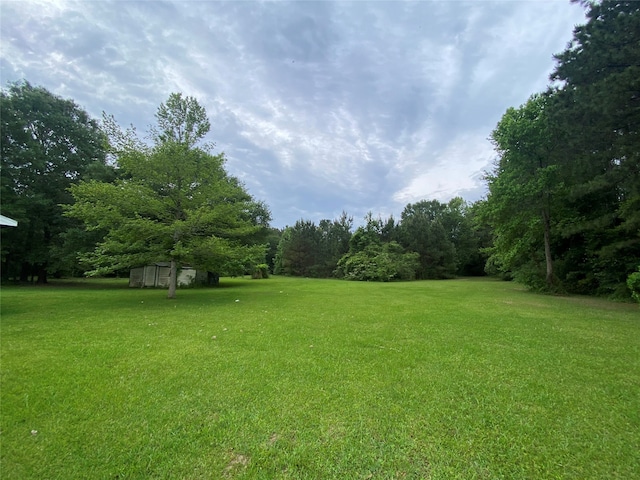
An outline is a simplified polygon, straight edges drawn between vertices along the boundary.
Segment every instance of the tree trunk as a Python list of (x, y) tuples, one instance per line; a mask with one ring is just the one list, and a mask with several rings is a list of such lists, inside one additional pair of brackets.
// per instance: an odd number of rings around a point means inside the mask
[(37, 284), (47, 284), (48, 282), (48, 277), (47, 279), (48, 274), (46, 266), (41, 266), (38, 270), (38, 275)]
[(27, 262), (22, 262), (20, 274), (19, 279), (20, 282), (27, 282), (29, 281), (29, 277), (31, 270), (31, 265)]
[(0, 273), (0, 277), (4, 280), (8, 280), (9, 278), (10, 257), (10, 255), (5, 256), (5, 260), (2, 265), (2, 270)]
[(167, 299), (176, 299), (177, 281), (177, 267), (175, 259), (172, 258), (170, 264), (170, 269), (169, 286)]
[(553, 263), (551, 254), (550, 241), (550, 219), (549, 212), (543, 208), (544, 239), (544, 243), (546, 266), (546, 283), (550, 290), (553, 288), (554, 281), (553, 270)]

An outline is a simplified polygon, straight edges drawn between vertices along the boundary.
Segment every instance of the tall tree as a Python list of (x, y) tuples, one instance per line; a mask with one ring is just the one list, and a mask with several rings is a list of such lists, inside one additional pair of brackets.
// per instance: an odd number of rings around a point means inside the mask
[(466, 260), (459, 265), (459, 274), (470, 276), (483, 276), (487, 274), (487, 269), (488, 251), (492, 245), (492, 234), (490, 226), (484, 220), (482, 214), (483, 209), (486, 199), (474, 202), (465, 209), (465, 221), (467, 224), (464, 229), (470, 228), (470, 234), (472, 239), (468, 243), (473, 246), (468, 250), (468, 255), (461, 257)]
[(480, 254), (480, 250), (483, 240), (482, 230), (476, 228), (474, 221), (474, 209), (473, 205), (469, 204), (460, 197), (456, 197), (447, 202), (442, 221), (443, 227), (455, 249), (456, 273), (460, 275), (480, 275), (484, 274), (484, 257)]
[(512, 270), (529, 284), (541, 286), (538, 281), (539, 259), (544, 258), (544, 284), (546, 289), (553, 289), (556, 282), (552, 252), (552, 225), (555, 206), (559, 203), (557, 197), (564, 186), (557, 176), (559, 168), (559, 153), (562, 132), (552, 128), (547, 109), (552, 93), (534, 95), (518, 109), (509, 108), (491, 134), (491, 138), (499, 155), (498, 162), (493, 172), (487, 175), (489, 194), (486, 205), (489, 220), (494, 232), (493, 256), (502, 269)]
[(266, 255), (266, 262), (271, 273), (275, 273), (275, 263), (276, 257), (278, 250), (278, 246), (282, 237), (283, 230), (273, 227), (271, 227), (268, 232), (266, 240), (268, 247)]
[(113, 183), (83, 182), (70, 188), (76, 203), (67, 210), (69, 215), (83, 220), (89, 229), (103, 229), (108, 232), (103, 241), (85, 259), (94, 266), (93, 274), (100, 274), (153, 262), (169, 260), (171, 265), (168, 298), (176, 298), (177, 268), (187, 263), (197, 267), (221, 273), (236, 273), (264, 262), (265, 246), (259, 243), (266, 235), (270, 215), (266, 206), (251, 197), (237, 179), (227, 174), (224, 168), (224, 154), (211, 155), (208, 145), (200, 144), (210, 127), (204, 110), (195, 99), (174, 93), (160, 106), (156, 115), (157, 124), (152, 130), (154, 144), (148, 148), (129, 133), (111, 129), (114, 150), (123, 178)]
[(319, 222), (318, 229), (320, 233), (319, 244), (319, 254), (317, 264), (318, 276), (323, 277), (331, 277), (340, 259), (349, 249), (349, 243), (351, 236), (351, 229), (353, 225), (353, 218), (349, 216), (343, 211), (340, 217), (332, 221), (325, 219)]
[(287, 227), (284, 231), (279, 243), (275, 261), (276, 267), (275, 273), (279, 274), (297, 276), (308, 276), (313, 277), (317, 276), (317, 269), (320, 241), (320, 233), (314, 222), (307, 220), (298, 220), (293, 227)]
[(45, 283), (50, 269), (61, 262), (55, 252), (60, 246), (62, 235), (74, 223), (63, 216), (61, 205), (70, 203), (72, 199), (67, 189), (89, 172), (96, 172), (110, 168), (105, 163), (105, 137), (95, 120), (71, 100), (60, 98), (42, 87), (35, 87), (26, 81), (12, 84), (0, 92), (0, 124), (1, 192), (3, 212), (19, 221), (19, 228), (3, 231), (2, 240), (3, 276), (18, 274), (21, 280), (27, 280), (28, 276), (38, 274), (38, 282)]
[(566, 170), (563, 174), (567, 189), (566, 214), (563, 228), (566, 280), (571, 289), (585, 293), (619, 294), (626, 291), (625, 277), (637, 267), (640, 257), (640, 3), (635, 1), (580, 2), (587, 8), (587, 23), (575, 28), (572, 42), (565, 51), (556, 55), (557, 65), (551, 79), (561, 82), (553, 111), (558, 127), (565, 132), (568, 150)]
[(391, 240), (395, 235), (394, 227), (395, 223), (391, 217), (385, 221), (380, 218), (375, 219), (370, 211), (365, 217), (365, 224), (356, 229), (349, 242), (349, 251), (339, 260), (336, 270), (336, 276), (350, 280), (367, 281), (376, 281), (413, 280), (416, 276), (416, 271), (419, 267), (418, 254), (414, 252), (407, 252), (396, 240)]
[(277, 249), (275, 260), (275, 273), (287, 275), (331, 278), (339, 260), (348, 250), (353, 219), (343, 212), (341, 216), (333, 221), (326, 219), (321, 220), (318, 225), (308, 220), (300, 220), (292, 227), (287, 227), (282, 234)]
[(429, 201), (424, 200), (406, 206), (402, 213), (399, 227), (401, 243), (408, 250), (419, 253), (420, 266), (416, 274), (418, 279), (435, 279), (452, 277), (456, 272), (456, 253), (453, 235), (457, 235), (457, 225), (447, 205), (434, 200)]

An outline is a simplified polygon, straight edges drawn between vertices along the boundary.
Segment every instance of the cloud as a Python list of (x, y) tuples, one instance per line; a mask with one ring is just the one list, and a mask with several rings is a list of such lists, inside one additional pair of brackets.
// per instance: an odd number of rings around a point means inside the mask
[(393, 194), (393, 200), (399, 204), (413, 203), (425, 199), (433, 199), (441, 201), (447, 201), (457, 196), (463, 196), (467, 192), (477, 191), (483, 187), (479, 184), (484, 169), (491, 163), (495, 156), (490, 144), (482, 133), (469, 134), (465, 133), (456, 137), (442, 152), (436, 152), (432, 162), (417, 170), (415, 175), (406, 186)]
[(209, 139), (228, 155), (227, 168), (247, 185), (249, 191), (272, 207), (275, 225), (293, 224), (300, 216), (314, 220), (333, 217), (345, 209), (356, 218), (369, 211), (391, 213), (401, 210), (404, 203), (426, 198), (447, 199), (458, 194), (472, 200), (482, 195), (481, 171), (489, 166), (493, 155), (486, 139), (507, 107), (523, 103), (529, 95), (544, 88), (553, 65), (552, 54), (563, 49), (582, 13), (578, 6), (556, 1), (323, 2), (57, 1), (3, 2), (0, 20), (0, 77), (3, 83), (24, 78), (74, 100), (98, 118), (104, 109), (124, 125), (134, 124), (142, 132), (153, 120), (157, 106), (176, 90), (196, 97), (206, 108), (213, 124)]

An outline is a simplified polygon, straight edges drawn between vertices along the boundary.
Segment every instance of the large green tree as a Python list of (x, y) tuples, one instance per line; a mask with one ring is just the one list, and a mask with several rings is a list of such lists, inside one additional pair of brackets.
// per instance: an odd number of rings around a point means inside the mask
[(339, 260), (336, 270), (336, 276), (350, 280), (367, 281), (377, 281), (414, 280), (419, 266), (418, 254), (414, 252), (407, 252), (404, 247), (394, 240), (396, 236), (396, 227), (392, 216), (385, 221), (380, 218), (374, 218), (370, 211), (365, 217), (365, 224), (357, 228), (349, 242), (349, 251)]
[(467, 205), (461, 198), (457, 197), (446, 203), (442, 203), (436, 200), (425, 200), (406, 205), (402, 213), (399, 228), (400, 243), (408, 250), (416, 252), (420, 255), (420, 266), (417, 272), (417, 278), (426, 279), (448, 278), (463, 270), (465, 265), (470, 262), (473, 252), (476, 247), (471, 222), (466, 215)]
[(551, 93), (542, 95), (534, 95), (521, 107), (508, 109), (490, 136), (499, 155), (494, 171), (487, 175), (489, 193), (485, 207), (486, 217), (493, 230), (494, 244), (490, 261), (502, 271), (510, 271), (532, 286), (553, 289), (556, 282), (552, 252), (552, 230), (559, 203), (558, 196), (564, 187), (559, 175), (562, 131), (552, 128), (548, 111)]
[(331, 221), (325, 218), (319, 222), (318, 228), (320, 235), (320, 252), (317, 263), (317, 268), (318, 276), (323, 277), (331, 277), (341, 257), (349, 251), (349, 243), (352, 234), (353, 218), (343, 212), (340, 217)]
[(275, 273), (296, 276), (325, 277), (331, 277), (337, 265), (338, 261), (349, 249), (353, 219), (343, 212), (339, 218), (332, 221), (327, 219), (321, 220), (318, 225), (308, 220), (300, 220), (292, 227), (287, 227), (283, 232), (278, 245), (275, 258)]
[(605, 1), (601, 2), (581, 2), (587, 9), (587, 22), (574, 30), (573, 40), (565, 51), (556, 56), (557, 66), (551, 78), (561, 83), (553, 110), (554, 121), (566, 134), (566, 165), (562, 175), (567, 191), (563, 221), (563, 248), (560, 269), (570, 290), (586, 293), (625, 294), (625, 277), (634, 271), (640, 260), (640, 3), (635, 1)]
[(134, 137), (132, 131), (124, 132), (110, 126), (112, 146), (122, 178), (113, 183), (97, 182), (83, 182), (70, 188), (76, 202), (67, 210), (70, 216), (82, 219), (89, 229), (106, 230), (107, 234), (94, 251), (85, 257), (93, 266), (92, 274), (101, 274), (158, 261), (169, 261), (171, 266), (168, 298), (176, 297), (177, 269), (185, 264), (220, 273), (241, 273), (264, 261), (265, 247), (262, 243), (266, 237), (270, 215), (265, 205), (253, 199), (238, 180), (224, 170), (225, 154), (211, 154), (209, 145), (202, 142), (210, 127), (205, 110), (195, 99), (174, 92), (158, 109), (155, 126), (151, 130), (154, 144), (148, 147)]
[(557, 66), (551, 77), (557, 83), (545, 93), (533, 95), (525, 105), (507, 111), (491, 135), (500, 157), (495, 169), (488, 175), (489, 195), (479, 210), (492, 227), (494, 244), (488, 266), (506, 273), (510, 272), (530, 285), (550, 289), (560, 288), (573, 292), (628, 296), (626, 278), (635, 270), (640, 258), (640, 3), (627, 1), (580, 2), (587, 8), (587, 23), (575, 28), (573, 39), (565, 51), (556, 56)]
[(279, 274), (297, 276), (316, 276), (316, 266), (318, 261), (320, 246), (320, 233), (314, 223), (308, 220), (298, 220), (294, 226), (285, 228), (279, 243), (276, 255), (275, 264), (275, 273)]
[(67, 188), (88, 175), (106, 175), (109, 168), (105, 163), (105, 137), (96, 121), (74, 102), (55, 95), (42, 87), (36, 87), (25, 81), (12, 84), (0, 92), (0, 143), (2, 212), (20, 222), (17, 228), (2, 230), (2, 276), (18, 276), (23, 281), (36, 274), (40, 283), (45, 283), (49, 272), (59, 270), (64, 262), (59, 254), (66, 231), (77, 226), (71, 219), (64, 217), (61, 206), (73, 202)]

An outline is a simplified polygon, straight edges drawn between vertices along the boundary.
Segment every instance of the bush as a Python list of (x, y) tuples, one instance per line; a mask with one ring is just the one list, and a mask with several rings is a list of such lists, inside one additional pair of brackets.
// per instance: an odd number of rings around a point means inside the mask
[(265, 279), (269, 277), (269, 273), (268, 272), (269, 268), (267, 264), (259, 264), (254, 267), (254, 269), (252, 275), (253, 280), (254, 279)]
[(419, 255), (414, 252), (404, 253), (402, 247), (395, 242), (391, 242), (383, 245), (370, 245), (361, 251), (344, 255), (338, 263), (338, 267), (335, 272), (337, 277), (350, 280), (369, 281), (380, 281), (384, 282), (396, 280), (413, 280), (419, 264)]
[(640, 302), (640, 265), (637, 271), (629, 275), (627, 279), (627, 285), (630, 291), (632, 296), (636, 301)]

